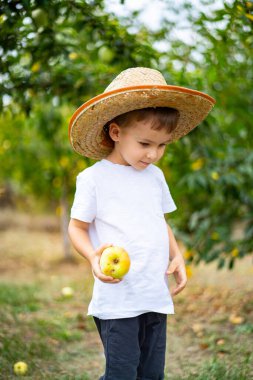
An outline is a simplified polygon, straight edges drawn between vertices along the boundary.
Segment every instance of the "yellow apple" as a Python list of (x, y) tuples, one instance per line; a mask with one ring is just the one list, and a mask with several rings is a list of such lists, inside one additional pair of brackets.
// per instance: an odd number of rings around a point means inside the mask
[(70, 287), (63, 287), (61, 291), (62, 295), (67, 298), (69, 298), (73, 296), (73, 292), (74, 293), (72, 288)]
[(26, 374), (28, 369), (28, 367), (26, 363), (21, 361), (16, 363), (15, 363), (14, 367), (14, 371), (16, 375), (21, 375), (21, 376)]
[(102, 46), (99, 50), (98, 52), (98, 56), (101, 61), (105, 63), (110, 63), (114, 58), (114, 53), (111, 49), (106, 46)]
[(113, 278), (120, 279), (129, 271), (130, 267), (130, 259), (128, 253), (121, 247), (116, 246), (112, 246), (105, 249), (102, 253), (100, 260), (100, 264), (101, 270), (105, 275), (113, 277)]
[(47, 26), (48, 22), (48, 16), (46, 12), (42, 9), (38, 8), (32, 11), (32, 18), (34, 21), (37, 28), (42, 27), (43, 27)]

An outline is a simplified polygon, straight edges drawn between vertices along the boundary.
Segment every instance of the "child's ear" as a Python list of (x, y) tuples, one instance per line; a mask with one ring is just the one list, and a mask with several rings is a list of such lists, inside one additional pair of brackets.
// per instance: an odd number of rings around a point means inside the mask
[(114, 142), (119, 141), (120, 129), (120, 128), (117, 123), (116, 125), (116, 123), (114, 123), (114, 122), (109, 125), (109, 134), (111, 138)]

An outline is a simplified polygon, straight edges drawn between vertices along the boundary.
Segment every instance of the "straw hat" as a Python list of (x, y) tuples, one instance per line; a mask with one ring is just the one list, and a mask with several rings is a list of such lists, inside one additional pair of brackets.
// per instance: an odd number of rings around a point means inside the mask
[(203, 121), (215, 104), (215, 100), (207, 94), (194, 90), (182, 87), (168, 85), (160, 72), (153, 69), (141, 67), (136, 67), (125, 70), (118, 75), (105, 90), (103, 93), (93, 98), (82, 105), (76, 110), (71, 119), (69, 125), (69, 136), (73, 149), (82, 155), (88, 157), (95, 159), (101, 159), (107, 156), (113, 150), (113, 142), (109, 141), (103, 128), (105, 124), (117, 116), (132, 110), (140, 109), (150, 107), (170, 107), (175, 108), (180, 112), (180, 116), (177, 127), (171, 134), (170, 143), (175, 141), (187, 134), (194, 128)]

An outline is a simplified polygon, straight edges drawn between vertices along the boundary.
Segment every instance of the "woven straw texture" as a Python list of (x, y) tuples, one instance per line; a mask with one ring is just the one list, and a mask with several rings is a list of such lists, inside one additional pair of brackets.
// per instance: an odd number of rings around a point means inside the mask
[(150, 107), (172, 107), (177, 109), (180, 113), (179, 121), (176, 129), (171, 133), (170, 142), (171, 143), (186, 135), (194, 128), (203, 121), (215, 104), (215, 100), (209, 96), (201, 92), (177, 86), (168, 86), (160, 71), (146, 68), (130, 68), (119, 74), (106, 89), (104, 93), (83, 104), (72, 116), (69, 126), (69, 131), (70, 141), (75, 151), (84, 156), (99, 160), (107, 156), (113, 150), (113, 142), (108, 141), (102, 127), (109, 121), (119, 115), (132, 110)]

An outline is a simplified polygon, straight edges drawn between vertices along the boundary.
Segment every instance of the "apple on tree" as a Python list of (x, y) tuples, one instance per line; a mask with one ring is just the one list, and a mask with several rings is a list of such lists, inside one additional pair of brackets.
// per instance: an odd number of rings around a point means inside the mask
[(101, 270), (105, 275), (110, 276), (116, 279), (120, 279), (127, 274), (130, 268), (130, 258), (127, 252), (121, 247), (116, 246), (113, 246), (106, 248), (102, 253), (100, 260), (100, 264)]
[(32, 18), (37, 28), (41, 28), (40, 27), (44, 28), (48, 23), (48, 16), (46, 12), (42, 9), (38, 8), (32, 11)]
[(98, 51), (98, 56), (101, 61), (105, 63), (109, 63), (113, 60), (115, 55), (113, 51), (108, 47), (106, 46), (102, 46)]

